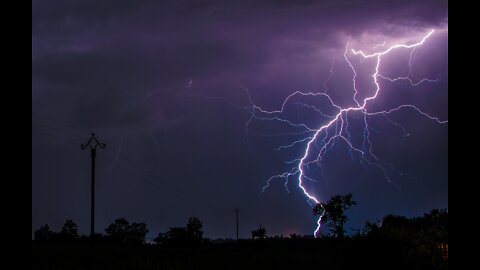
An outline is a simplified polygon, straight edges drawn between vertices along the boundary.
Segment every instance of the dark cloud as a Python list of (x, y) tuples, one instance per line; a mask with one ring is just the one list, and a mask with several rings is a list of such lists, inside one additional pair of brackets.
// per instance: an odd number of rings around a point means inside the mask
[[(120, 216), (149, 223), (153, 234), (172, 226), (183, 225), (189, 216), (198, 215), (204, 221), (208, 237), (233, 236), (233, 207), (238, 204), (243, 210), (243, 238), (258, 224), (264, 224), (270, 233), (309, 233), (314, 222), (304, 198), (295, 187), (293, 179), (289, 185), (292, 193), (286, 193), (281, 182), (274, 182), (268, 192), (260, 193), (261, 188), (270, 176), (285, 170), (285, 162), (300, 154), (301, 147), (285, 151), (271, 151), (293, 137), (263, 137), (258, 134), (286, 128), (262, 122), (251, 123), (249, 136), (245, 136), (245, 123), (251, 115), (241, 107), (249, 104), (246, 87), (255, 102), (269, 109), (278, 109), (286, 96), (296, 90), (321, 91), (334, 63), (335, 73), (327, 86), (332, 96), (341, 104), (351, 102), (351, 69), (342, 59), (347, 40), (361, 44), (372, 37), (380, 40), (422, 34), (430, 28), (443, 29), (418, 56), (414, 69), (416, 76), (441, 76), (441, 82), (408, 90), (401, 83), (385, 87), (385, 96), (380, 97), (374, 108), (409, 101), (444, 119), (448, 118), (447, 99), (448, 70), (447, 65), (448, 10), (446, 1), (335, 1), (331, 0), (319, 1), (88, 1), (34, 1), (32, 9), (32, 127), (33, 199), (32, 230), (45, 223), (53, 224), (56, 229), (67, 217), (77, 220), (83, 233), (87, 232), (89, 193), (88, 154), (80, 151), (78, 145), (86, 141), (91, 131), (107, 142), (107, 149), (99, 153), (98, 190), (98, 230)], [(357, 161), (348, 162), (348, 153), (331, 154), (326, 175), (330, 181), (319, 183), (315, 189), (322, 198), (344, 192), (352, 192), (359, 202), (357, 213), (352, 209), (352, 226), (360, 227), (363, 221), (396, 211), (400, 214), (419, 214), (434, 207), (447, 207), (446, 131), (410, 111), (391, 117), (406, 127), (412, 135), (402, 139), (402, 131), (393, 125), (387, 127), (382, 119), (372, 120), (379, 154), (409, 173), (409, 177), (395, 179), (402, 188), (386, 183), (376, 171), (366, 171)], [(289, 111), (289, 117), (316, 125), (320, 119), (297, 108)], [(399, 56), (385, 60), (394, 64)], [(389, 73), (404, 71), (392, 68)]]

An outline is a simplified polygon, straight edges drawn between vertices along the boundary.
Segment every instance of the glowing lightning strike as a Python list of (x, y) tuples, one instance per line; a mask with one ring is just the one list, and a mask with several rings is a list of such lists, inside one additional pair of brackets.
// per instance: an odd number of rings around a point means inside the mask
[[(361, 164), (376, 167), (382, 172), (387, 182), (395, 185), (390, 178), (389, 171), (395, 171), (399, 176), (403, 174), (394, 169), (393, 165), (382, 160), (373, 153), (370, 133), (374, 129), (368, 125), (367, 117), (382, 116), (389, 122), (402, 129), (405, 137), (409, 135), (404, 127), (390, 119), (387, 115), (402, 109), (408, 109), (413, 110), (425, 117), (440, 124), (446, 124), (449, 120), (441, 120), (424, 112), (412, 104), (404, 104), (397, 107), (382, 111), (368, 111), (366, 107), (376, 99), (381, 90), (379, 79), (389, 82), (408, 81), (412, 87), (425, 83), (438, 81), (438, 79), (423, 78), (415, 83), (409, 76), (392, 78), (380, 74), (380, 69), (382, 57), (397, 49), (411, 49), (409, 61), (409, 74), (411, 74), (414, 53), (417, 48), (424, 44), (427, 39), (433, 35), (435, 30), (431, 30), (417, 42), (412, 44), (396, 44), (386, 48), (386, 43), (374, 46), (371, 50), (379, 48), (377, 52), (368, 54), (360, 50), (349, 49), (350, 40), (347, 42), (343, 57), (353, 73), (352, 83), (353, 87), (352, 99), (356, 106), (348, 107), (342, 107), (336, 104), (328, 93), (327, 84), (334, 75), (333, 71), (336, 60), (333, 60), (329, 75), (324, 84), (322, 92), (306, 92), (296, 91), (286, 97), (279, 110), (264, 110), (253, 102), (248, 89), (240, 86), (245, 92), (248, 98), (249, 105), (238, 105), (224, 97), (209, 97), (204, 95), (188, 93), (185, 97), (199, 97), (222, 101), (246, 111), (250, 116), (245, 124), (245, 136), (248, 142), (249, 126), (255, 121), (275, 121), (293, 128), (294, 132), (275, 134), (256, 134), (262, 136), (271, 137), (292, 136), (303, 137), (287, 145), (279, 146), (274, 150), (279, 151), (306, 143), (305, 149), (302, 156), (285, 163), (288, 164), (296, 164), (287, 171), (270, 177), (261, 191), (266, 190), (274, 179), (284, 179), (285, 189), (289, 192), (287, 184), (290, 177), (298, 175), (298, 186), (307, 198), (307, 202), (313, 207), (314, 203), (320, 206), (324, 210), (317, 221), (317, 226), (313, 233), (314, 237), (318, 236), (325, 213), (325, 209), (321, 202), (304, 186), (304, 180), (318, 182), (305, 173), (311, 165), (317, 165), (321, 170), (321, 176), (326, 179), (323, 171), (322, 160), (326, 153), (335, 146), (336, 141), (341, 141), (347, 144), (352, 158), (357, 153), (361, 159)], [(358, 96), (360, 92), (357, 86), (357, 71), (349, 58), (349, 54), (358, 57), (362, 60), (373, 59), (375, 68), (371, 77), (374, 84), (374, 91), (371, 95), (359, 100)], [(287, 107), (292, 105), (307, 108), (317, 113), (327, 123), (317, 129), (304, 123), (295, 122), (282, 117)], [(363, 117), (363, 141), (361, 146), (357, 146), (352, 142), (348, 119), (349, 113), (360, 112)], [(327, 112), (314, 106), (300, 102), (290, 102), (294, 97), (301, 97), (320, 98), (325, 99), (334, 112)], [(191, 88), (192, 80), (187, 83), (187, 88)]]
[[(379, 159), (372, 151), (372, 144), (370, 140), (370, 129), (367, 122), (367, 116), (384, 115), (388, 121), (400, 126), (388, 119), (387, 115), (395, 111), (405, 108), (413, 109), (422, 115), (441, 124), (446, 124), (448, 120), (441, 120), (425, 113), (415, 106), (407, 104), (389, 110), (374, 112), (367, 111), (367, 105), (377, 97), (381, 89), (379, 82), (379, 78), (392, 82), (400, 80), (408, 80), (413, 87), (425, 82), (434, 82), (438, 80), (423, 79), (415, 83), (408, 77), (389, 78), (380, 74), (381, 58), (396, 49), (414, 49), (422, 45), (435, 32), (431, 29), (419, 42), (412, 44), (396, 44), (382, 51), (367, 54), (360, 50), (348, 49), (350, 41), (346, 45), (344, 57), (353, 72), (353, 100), (357, 106), (343, 108), (336, 105), (325, 89), (323, 93), (302, 92), (297, 91), (287, 96), (279, 110), (267, 111), (252, 103), (247, 89), (246, 91), (252, 106), (248, 108), (252, 115), (246, 124), (246, 128), (254, 120), (265, 120), (280, 121), (293, 127), (302, 129), (302, 131), (293, 134), (308, 134), (305, 138), (295, 141), (288, 145), (278, 147), (276, 150), (292, 147), (298, 144), (307, 142), (303, 156), (287, 163), (298, 162), (298, 166), (294, 167), (289, 171), (270, 177), (262, 190), (265, 191), (269, 186), (272, 180), (278, 178), (285, 179), (285, 185), (287, 189), (288, 178), (298, 174), (298, 186), (307, 198), (310, 205), (314, 202), (323, 208), (322, 203), (315, 196), (308, 192), (302, 181), (307, 180), (314, 180), (306, 175), (305, 170), (310, 165), (314, 163), (320, 164), (323, 156), (334, 144), (337, 138), (347, 143), (351, 151), (359, 153), (363, 161), (382, 170), (387, 181), (391, 182), (384, 165), (393, 166)], [(288, 103), (293, 97), (298, 96), (316, 96), (326, 98), (337, 111), (336, 115), (326, 115), (314, 106), (298, 103), (294, 103), (313, 109), (329, 119), (327, 123), (317, 129), (312, 128), (302, 123), (296, 123), (280, 117)], [(349, 52), (356, 56), (362, 57), (364, 61), (370, 58), (375, 60), (375, 72), (371, 75), (376, 89), (373, 94), (359, 101), (357, 97), (359, 93), (356, 80), (357, 74), (354, 66), (347, 57)], [(355, 147), (351, 141), (348, 129), (348, 112), (360, 111), (363, 115), (364, 127), (364, 138), (362, 147)], [(317, 226), (313, 234), (316, 238), (320, 230), (325, 210), (317, 221)], [(312, 146), (315, 146), (318, 152), (315, 159), (308, 160), (312, 153)], [(331, 70), (327, 81), (334, 75)], [(334, 131), (328, 131), (334, 127)], [(317, 144), (321, 138), (320, 145)]]

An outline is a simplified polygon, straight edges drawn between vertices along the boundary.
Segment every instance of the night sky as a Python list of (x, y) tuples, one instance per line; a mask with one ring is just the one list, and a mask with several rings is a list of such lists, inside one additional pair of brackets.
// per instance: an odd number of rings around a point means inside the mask
[[(364, 49), (381, 48), (397, 42), (416, 43), (432, 28), (435, 33), (410, 56), (411, 50), (398, 50), (382, 60), (381, 73), (389, 77), (409, 76), (415, 83), (424, 78), (435, 80), (413, 87), (406, 81), (378, 80), (382, 90), (369, 109), (376, 111), (411, 104), (442, 121), (448, 120), (448, 1), (272, 1), (125, 1), (62, 1), (34, 0), (32, 11), (32, 232), (47, 222), (54, 231), (60, 229), (66, 219), (73, 219), (79, 226), (80, 233), (88, 235), (90, 220), (90, 153), (79, 146), (87, 142), (92, 131), (107, 147), (97, 151), (96, 195), (96, 231), (101, 232), (119, 216), (134, 222), (147, 222), (151, 238), (173, 226), (184, 226), (189, 217), (196, 216), (203, 221), (205, 236), (213, 238), (235, 238), (234, 207), (240, 206), (240, 237), (249, 237), (251, 230), (263, 225), (269, 235), (312, 234), (316, 220), (306, 198), (297, 185), (298, 175), (290, 177), (286, 190), (283, 179), (272, 180), (268, 189), (261, 191), (270, 177), (288, 171), (295, 165), (285, 163), (302, 157), (307, 142), (299, 143), (288, 149), (274, 150), (306, 137), (299, 128), (280, 121), (252, 119), (252, 103), (266, 110), (280, 110), (285, 98), (296, 91), (327, 92), (337, 105), (352, 106), (353, 73), (344, 57), (345, 48)], [(347, 211), (349, 219), (345, 227), (348, 232), (362, 228), (366, 221), (377, 221), (388, 213), (415, 217), (435, 208), (448, 208), (448, 124), (441, 124), (407, 108), (384, 116), (373, 116), (368, 119), (372, 150), (384, 163), (390, 181), (379, 168), (365, 163), (340, 140), (324, 155), (321, 166), (312, 166), (307, 175), (318, 182), (305, 183), (311, 192), (324, 201), (337, 194), (351, 193), (358, 204)], [(281, 118), (317, 128), (326, 123), (326, 118), (312, 110), (312, 105), (327, 114), (333, 107), (320, 98), (294, 97), (288, 104)], [(351, 56), (358, 71), (360, 97), (371, 93), (373, 64)], [(363, 131), (361, 114), (348, 117), (352, 143), (362, 146)]]

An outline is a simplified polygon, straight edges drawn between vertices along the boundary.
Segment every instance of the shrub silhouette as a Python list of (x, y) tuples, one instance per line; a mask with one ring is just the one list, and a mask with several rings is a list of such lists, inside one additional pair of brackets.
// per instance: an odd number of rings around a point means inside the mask
[(169, 231), (165, 233), (161, 233), (153, 240), (158, 244), (197, 244), (202, 242), (203, 238), (203, 233), (202, 229), (203, 225), (200, 219), (194, 217), (190, 217), (186, 226), (187, 227), (171, 227)]
[(46, 225), (40, 227), (39, 229), (34, 232), (34, 241), (42, 243), (45, 243), (50, 241), (52, 237), (53, 233), (50, 229), (48, 224), (44, 224)]
[(263, 225), (259, 225), (259, 228), (255, 230), (253, 230), (251, 231), (252, 239), (253, 241), (256, 238), (264, 239), (266, 236), (266, 229), (261, 226)]
[(148, 231), (146, 223), (134, 223), (130, 224), (125, 218), (118, 218), (111, 224), (105, 229), (106, 235), (107, 233), (107, 238), (110, 242), (118, 244), (120, 243), (129, 244), (141, 244), (145, 243), (145, 237)]

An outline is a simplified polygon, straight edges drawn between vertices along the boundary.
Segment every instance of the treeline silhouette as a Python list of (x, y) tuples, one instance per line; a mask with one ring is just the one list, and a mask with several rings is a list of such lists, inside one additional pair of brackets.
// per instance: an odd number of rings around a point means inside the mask
[[(321, 214), (326, 210), (323, 222), (329, 226), (330, 233), (317, 237), (292, 234), (288, 237), (280, 236), (268, 236), (263, 225), (251, 231), (252, 238), (235, 241), (231, 239), (211, 239), (203, 237), (203, 224), (199, 218), (191, 217), (184, 227), (172, 227), (166, 232), (158, 234), (153, 243), (146, 243), (145, 237), (149, 231), (145, 223), (131, 223), (124, 218), (118, 218), (104, 230), (106, 234), (96, 234), (93, 238), (96, 248), (95, 269), (299, 269), (305, 267), (331, 269), (448, 269), (448, 209), (435, 209), (421, 216), (409, 218), (402, 216), (388, 215), (378, 222), (367, 222), (363, 228), (350, 235), (345, 234), (343, 227), (346, 220), (344, 210), (355, 204), (350, 195), (335, 197), (324, 205), (314, 207), (314, 214)], [(33, 269), (88, 269), (89, 248), (90, 238), (86, 236), (79, 236), (77, 225), (71, 220), (67, 220), (59, 232), (53, 232), (46, 224), (34, 232), (33, 247)]]
[[(51, 231), (47, 223), (34, 232), (34, 237), (33, 242), (43, 244), (71, 244), (88, 243), (92, 241), (98, 244), (125, 245), (139, 245), (146, 244), (146, 236), (149, 231), (146, 223), (130, 223), (126, 218), (118, 218), (105, 229), (105, 234), (97, 233), (91, 237), (85, 235), (79, 236), (77, 224), (68, 218), (59, 233)], [(186, 227), (172, 227), (165, 233), (160, 233), (153, 241), (158, 244), (173, 244), (188, 245), (201, 243), (203, 239), (202, 222), (197, 217), (191, 217), (188, 221)]]

